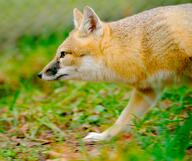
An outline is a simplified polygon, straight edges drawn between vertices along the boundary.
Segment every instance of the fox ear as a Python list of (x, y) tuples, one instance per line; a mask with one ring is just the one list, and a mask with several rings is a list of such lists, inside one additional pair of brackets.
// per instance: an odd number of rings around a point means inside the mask
[(97, 35), (98, 36), (102, 35), (103, 32), (103, 28), (102, 23), (98, 16), (96, 14), (93, 9), (87, 6), (84, 8), (83, 15), (83, 19), (80, 29), (83, 33), (88, 34), (93, 33)]
[(79, 28), (81, 24), (83, 17), (83, 13), (82, 15), (81, 11), (76, 8), (74, 8), (73, 11), (74, 24), (75, 28)]

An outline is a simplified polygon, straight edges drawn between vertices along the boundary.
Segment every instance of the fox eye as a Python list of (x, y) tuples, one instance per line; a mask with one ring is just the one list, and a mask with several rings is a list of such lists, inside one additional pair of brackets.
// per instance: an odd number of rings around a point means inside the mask
[(60, 54), (60, 58), (63, 58), (66, 54), (66, 52), (62, 51)]
[(62, 58), (67, 54), (73, 54), (70, 52), (61, 51), (60, 56), (60, 58)]

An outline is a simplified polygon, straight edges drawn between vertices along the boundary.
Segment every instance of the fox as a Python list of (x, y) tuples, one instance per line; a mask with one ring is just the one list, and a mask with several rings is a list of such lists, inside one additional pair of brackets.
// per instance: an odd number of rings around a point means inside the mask
[(118, 82), (126, 84), (132, 89), (130, 98), (128, 104), (122, 112), (119, 117), (111, 127), (101, 133), (91, 132), (82, 139), (86, 142), (106, 141), (126, 130), (131, 131), (134, 117), (141, 118), (150, 108), (155, 106), (159, 100), (165, 88), (169, 86), (182, 84), (189, 85), (192, 83), (192, 3), (188, 4), (173, 5), (154, 8), (116, 21), (108, 22), (102, 21), (93, 9), (89, 6), (85, 6), (82, 13), (78, 8), (73, 8), (73, 15), (74, 29), (70, 32), (68, 37), (64, 40), (58, 48), (55, 56), (51, 62), (47, 64), (37, 76), (43, 80), (74, 80), (111, 82), (118, 83)]

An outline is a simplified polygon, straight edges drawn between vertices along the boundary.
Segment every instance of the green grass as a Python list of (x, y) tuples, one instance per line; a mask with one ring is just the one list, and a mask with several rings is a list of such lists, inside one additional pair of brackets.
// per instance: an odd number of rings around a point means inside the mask
[[(27, 160), (31, 161), (51, 159), (61, 160), (61, 158), (65, 158), (69, 160), (81, 159), (104, 161), (148, 161), (152, 160), (159, 161), (171, 161), (192, 160), (192, 154), (191, 150), (192, 144), (192, 89), (184, 86), (170, 88), (165, 91), (159, 104), (148, 112), (142, 119), (135, 119), (133, 129), (131, 134), (125, 133), (117, 137), (106, 143), (93, 145), (84, 145), (81, 140), (89, 131), (102, 131), (108, 127), (114, 122), (128, 102), (130, 93), (130, 89), (125, 85), (108, 83), (98, 83), (74, 81), (46, 82), (38, 79), (36, 75), (42, 68), (53, 56), (57, 46), (61, 42), (61, 38), (54, 34), (44, 39), (37, 39), (29, 37), (23, 38), (18, 45), (17, 49), (6, 51), (0, 54), (0, 62), (1, 66), (0, 79), (0, 160), (4, 161), (16, 161)], [(66, 36), (67, 32), (62, 35)]]

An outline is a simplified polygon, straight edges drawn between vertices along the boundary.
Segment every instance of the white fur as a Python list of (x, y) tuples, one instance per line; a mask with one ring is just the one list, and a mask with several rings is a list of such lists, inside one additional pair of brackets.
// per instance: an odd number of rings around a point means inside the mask
[(83, 80), (101, 81), (119, 81), (122, 79), (118, 76), (112, 71), (106, 67), (105, 66), (102, 62), (101, 60), (96, 60), (90, 56), (84, 56), (82, 59), (82, 61), (80, 67), (78, 69), (79, 75), (80, 73), (80, 78)]
[(150, 77), (148, 79), (149, 82), (153, 82), (159, 80), (164, 80), (168, 79), (172, 76), (173, 76), (174, 73), (170, 71), (159, 71)]
[(100, 141), (107, 140), (107, 135), (106, 135), (102, 133), (90, 132), (87, 136), (83, 138), (83, 141), (86, 142), (95, 142)]
[(142, 81), (142, 86), (145, 87), (145, 86), (149, 86), (149, 85), (155, 88), (161, 88), (164, 84), (164, 82), (170, 82), (170, 81), (172, 82), (177, 81), (177, 78), (175, 73), (171, 71), (162, 70), (155, 73), (156, 74), (150, 75), (143, 83)]
[(47, 81), (51, 80), (54, 80), (55, 78), (55, 76), (47, 76), (47, 75), (43, 73), (42, 76), (43, 81), (44, 80), (49, 80)]

